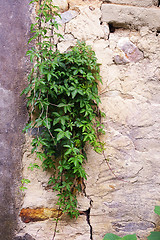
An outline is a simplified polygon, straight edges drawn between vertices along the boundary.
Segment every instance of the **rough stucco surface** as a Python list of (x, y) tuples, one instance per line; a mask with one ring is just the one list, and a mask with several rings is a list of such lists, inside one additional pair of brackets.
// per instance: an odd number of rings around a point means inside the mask
[(27, 42), (30, 22), (27, 2), (16, 0), (17, 1), (5, 0), (1, 0), (0, 5), (0, 58), (1, 62), (0, 67), (0, 137), (0, 178), (1, 176), (0, 185), (0, 240), (13, 240), (14, 236), (14, 232), (17, 224), (17, 206), (18, 202), (17, 199), (21, 197), (17, 193), (18, 190), (16, 185), (20, 174), (20, 167), (22, 152), (22, 143), (24, 142), (24, 138), (22, 134), (22, 130), (27, 117), (26, 110), (24, 102), (24, 98), (20, 97), (20, 93), (24, 86), (25, 82), (25, 71), (27, 70), (25, 60), (25, 54), (27, 47)]
[[(160, 35), (156, 30), (154, 21), (144, 23), (143, 18), (139, 18), (138, 31), (134, 30), (135, 18), (128, 21), (128, 15), (123, 15), (123, 28), (112, 28), (107, 24), (110, 22), (109, 17), (120, 8), (125, 6), (105, 4), (100, 8), (102, 2), (94, 1), (68, 1), (71, 10), (77, 11), (77, 14), (73, 14), (73, 18), (69, 14), (69, 19), (63, 23), (60, 32), (64, 35), (64, 39), (57, 39), (57, 46), (60, 51), (65, 51), (75, 44), (77, 39), (84, 40), (93, 47), (96, 53), (99, 63), (101, 63), (101, 73), (103, 81), (103, 85), (99, 86), (99, 93), (102, 101), (101, 108), (106, 114), (106, 118), (102, 120), (105, 126), (106, 135), (101, 138), (106, 142), (106, 148), (105, 153), (108, 159), (111, 167), (117, 177), (112, 174), (103, 156), (94, 153), (88, 145), (88, 161), (85, 166), (88, 175), (88, 179), (85, 183), (85, 195), (78, 196), (80, 211), (85, 211), (90, 209), (90, 225), (87, 220), (86, 216), (82, 215), (77, 219), (70, 220), (67, 216), (62, 216), (58, 226), (58, 231), (56, 235), (56, 240), (90, 240), (88, 239), (98, 240), (102, 239), (106, 232), (111, 232), (123, 236), (128, 233), (136, 233), (139, 240), (145, 240), (150, 231), (153, 231), (158, 224), (158, 220), (154, 213), (154, 206), (160, 204), (160, 193), (159, 177), (160, 173), (159, 164), (160, 151), (159, 147), (160, 143), (160, 121), (159, 117), (160, 113), (160, 69), (159, 65), (160, 59)], [(31, 181), (24, 195), (23, 208), (56, 208), (56, 193), (53, 193), (51, 189), (47, 187), (47, 182), (51, 173), (47, 173), (39, 170), (29, 171), (27, 166), (35, 161), (35, 156), (31, 154), (31, 148), (30, 146), (31, 136), (26, 135), (26, 143), (24, 147), (23, 163), (24, 167), (23, 176), (30, 179)], [(16, 235), (23, 236), (27, 233), (37, 240), (45, 240), (52, 239), (55, 225), (52, 219), (42, 221), (26, 223), (20, 222), (20, 230)], [(141, 10), (150, 17), (154, 11), (158, 14), (160, 13), (160, 8), (150, 8), (130, 7), (136, 9)], [(62, 6), (63, 18), (67, 17), (69, 13), (65, 13)], [(123, 29), (129, 25), (132, 29)], [(108, 10), (112, 6), (112, 12)]]
[(145, 7), (158, 6), (158, 0), (103, 0), (104, 3), (111, 3), (123, 5), (130, 5), (142, 7)]

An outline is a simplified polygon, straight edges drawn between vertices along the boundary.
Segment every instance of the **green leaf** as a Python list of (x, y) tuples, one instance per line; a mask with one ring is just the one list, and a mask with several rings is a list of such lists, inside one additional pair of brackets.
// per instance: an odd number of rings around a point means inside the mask
[(39, 36), (39, 32), (37, 32), (34, 36), (29, 39), (28, 44), (33, 40), (37, 38)]
[(76, 75), (78, 73), (78, 69), (77, 69), (73, 71), (73, 75)]
[(59, 108), (66, 106), (66, 104), (62, 103), (61, 103), (57, 105), (57, 107), (61, 107)]
[(105, 235), (103, 240), (115, 240), (120, 239), (122, 238), (116, 235), (111, 233), (108, 233)]
[(146, 238), (149, 240), (160, 240), (160, 232), (151, 232), (151, 234)]
[(26, 183), (26, 184), (30, 183), (30, 180), (28, 179), (23, 178), (21, 181), (22, 184)]
[(79, 69), (79, 71), (81, 74), (85, 74), (85, 71), (81, 69)]
[(47, 118), (43, 120), (43, 123), (46, 128), (50, 129), (51, 127), (51, 119)]
[(64, 133), (67, 138), (70, 139), (70, 138), (72, 134), (71, 132), (67, 131)]
[(57, 137), (57, 141), (58, 141), (64, 137), (64, 132), (62, 131), (58, 133)]
[(65, 155), (70, 155), (72, 153), (72, 149), (68, 149), (65, 153), (64, 155), (67, 156)]
[(55, 131), (59, 132), (64, 131), (62, 129), (58, 128), (53, 131)]
[(28, 132), (29, 129), (32, 128), (33, 121), (27, 124), (26, 123), (26, 127), (21, 131), (24, 132)]
[(160, 206), (155, 206), (154, 212), (160, 216)]
[(35, 169), (33, 168), (40, 169), (39, 165), (38, 165), (35, 163), (30, 163), (30, 164), (28, 168), (29, 169), (32, 171)]
[(122, 240), (137, 240), (136, 234), (132, 234), (134, 235), (127, 235), (122, 238)]
[[(43, 161), (44, 155), (44, 153), (42, 152), (36, 152), (37, 157), (42, 161)], [(32, 165), (37, 167), (35, 168), (39, 168), (36, 166), (39, 166), (35, 164), (35, 163)]]
[(51, 80), (51, 76), (52, 76), (49, 72), (47, 75), (48, 82), (49, 81)]
[(78, 91), (76, 88), (71, 94), (72, 94), (72, 98), (76, 98), (75, 97)]
[(29, 92), (30, 90), (31, 92), (32, 86), (33, 85), (29, 84), (28, 87), (27, 87), (21, 92), (20, 96), (24, 94), (28, 94)]
[(58, 107), (64, 107), (69, 106), (73, 106), (75, 104), (69, 104), (61, 103), (56, 106)]
[(60, 120), (60, 118), (55, 118), (53, 122), (53, 125), (56, 125)]

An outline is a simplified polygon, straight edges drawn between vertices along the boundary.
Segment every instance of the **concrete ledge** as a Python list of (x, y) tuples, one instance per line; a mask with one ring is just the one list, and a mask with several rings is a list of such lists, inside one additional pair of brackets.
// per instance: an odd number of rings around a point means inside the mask
[(150, 30), (160, 30), (160, 8), (147, 8), (131, 6), (120, 5), (110, 4), (102, 4), (101, 11), (102, 9), (102, 16), (101, 20), (102, 22), (106, 22), (111, 24), (115, 27), (132, 28), (139, 30), (142, 26), (148, 26)]
[(107, 3), (111, 3), (123, 5), (129, 5), (141, 7), (145, 7), (158, 6), (158, 0), (103, 0), (104, 4), (105, 2)]

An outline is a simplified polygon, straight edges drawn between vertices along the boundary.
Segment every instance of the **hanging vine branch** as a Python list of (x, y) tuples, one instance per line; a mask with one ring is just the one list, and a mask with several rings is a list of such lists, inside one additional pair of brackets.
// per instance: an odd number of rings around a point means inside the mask
[[(56, 11), (57, 7), (52, 5), (50, 0), (39, 1), (40, 5), (36, 19), (36, 23), (31, 25), (31, 30), (34, 35), (29, 41), (33, 40), (37, 41), (35, 48), (30, 49), (27, 53), (30, 57), (30, 59), (34, 66), (28, 78), (29, 82), (28, 87), (21, 92), (27, 95), (28, 105), (31, 109), (30, 116), (34, 113), (36, 117), (34, 122), (30, 120), (25, 129), (26, 132), (29, 128), (36, 128), (40, 129), (39, 134), (33, 139), (32, 144), (33, 148), (31, 153), (36, 152), (37, 157), (42, 161), (42, 166), (44, 170), (52, 169), (53, 173), (48, 183), (53, 186), (53, 190), (57, 192), (58, 200), (57, 204), (62, 211), (67, 213), (72, 217), (78, 217), (79, 213), (77, 209), (77, 202), (76, 193), (81, 191), (81, 179), (87, 179), (87, 175), (83, 165), (87, 159), (85, 147), (86, 143), (89, 143), (97, 153), (103, 153), (104, 147), (104, 143), (99, 140), (99, 134), (104, 133), (103, 126), (99, 120), (100, 116), (105, 116), (98, 108), (100, 101), (98, 94), (98, 82), (101, 82), (100, 71), (94, 51), (83, 42), (78, 42), (69, 52), (63, 53), (54, 50), (54, 46), (53, 42), (54, 36), (62, 37), (54, 30), (58, 30), (58, 24), (56, 21), (57, 14), (60, 17)], [(38, 3), (38, 0), (34, 0), (30, 3)]]

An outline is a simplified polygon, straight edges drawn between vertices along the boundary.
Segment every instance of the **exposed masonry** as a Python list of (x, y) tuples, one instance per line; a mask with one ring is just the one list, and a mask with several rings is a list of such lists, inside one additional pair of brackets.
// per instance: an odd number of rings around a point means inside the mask
[(108, 4), (102, 4), (101, 8), (102, 12), (102, 16), (101, 21), (109, 23), (110, 25), (116, 28), (126, 28), (139, 30), (142, 26), (147, 26), (150, 30), (157, 31), (155, 30), (160, 30), (160, 20), (159, 16), (160, 12), (159, 8), (146, 8), (131, 6), (122, 5)]

